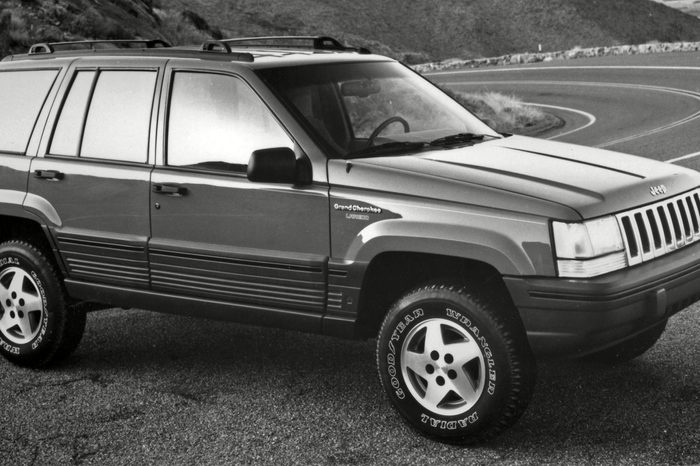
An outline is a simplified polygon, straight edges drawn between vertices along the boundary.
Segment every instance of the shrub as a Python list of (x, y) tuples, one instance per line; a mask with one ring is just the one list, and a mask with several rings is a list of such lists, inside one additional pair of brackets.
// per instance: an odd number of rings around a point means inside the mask
[(12, 18), (10, 12), (3, 9), (0, 13), (0, 58), (5, 56), (10, 53), (10, 45), (11, 39), (10, 34), (10, 30)]
[(223, 36), (219, 29), (210, 27), (210, 26), (206, 20), (196, 13), (190, 10), (184, 10), (181, 15), (184, 21), (189, 23), (195, 28), (203, 33), (208, 35), (217, 40), (222, 38)]
[(160, 21), (160, 31), (167, 40), (173, 44), (197, 44), (212, 38), (210, 35), (198, 29), (183, 17), (183, 14), (172, 10), (167, 10), (153, 9)]
[(506, 133), (529, 134), (560, 125), (561, 123), (558, 118), (541, 110), (534, 106), (525, 104), (517, 97), (494, 92), (476, 93), (463, 93), (441, 86), (446, 93), (498, 132)]

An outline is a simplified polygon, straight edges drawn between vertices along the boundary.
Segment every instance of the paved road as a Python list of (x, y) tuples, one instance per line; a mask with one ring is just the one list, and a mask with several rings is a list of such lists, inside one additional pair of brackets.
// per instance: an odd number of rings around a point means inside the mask
[(695, 464), (700, 462), (700, 341), (700, 313), (696, 306), (673, 319), (660, 342), (644, 356), (628, 364), (614, 367), (568, 362), (540, 364), (535, 396), (522, 420), (492, 444), (471, 449), (449, 446), (424, 439), (405, 427), (381, 393), (374, 364), (374, 342), (360, 342), (131, 310), (111, 310), (90, 314), (86, 336), (74, 357), (64, 365), (48, 371), (29, 371), (0, 362), (0, 456), (3, 464), (224, 464), (237, 463), (280, 464), (599, 464)]
[(433, 74), (431, 78), (463, 91), (494, 91), (513, 94), (561, 117), (568, 123), (566, 128), (541, 136), (562, 141), (607, 148), (665, 161), (671, 161), (700, 170), (700, 53), (649, 56), (608, 57), (584, 60), (560, 61), (534, 65), (476, 69), (465, 72), (450, 72)]
[[(616, 367), (567, 362), (542, 362), (535, 396), (522, 421), (492, 444), (471, 449), (448, 446), (422, 438), (403, 425), (382, 394), (374, 366), (374, 342), (354, 342), (278, 330), (117, 309), (90, 314), (83, 344), (65, 365), (46, 371), (24, 370), (0, 360), (0, 455), (3, 464), (149, 464), (295, 463), (480, 464), (687, 464), (700, 463), (700, 307), (694, 306), (673, 318), (659, 344), (638, 360)], [(693, 117), (700, 109), (693, 85), (700, 73), (696, 70), (606, 69), (582, 67), (606, 65), (605, 60), (577, 61), (575, 70), (549, 68), (532, 71), (495, 71), (439, 76), (470, 89), (481, 86), (522, 95), (531, 102), (568, 109), (553, 109), (572, 124), (558, 138), (591, 145), (603, 145), (663, 160), (667, 160), (700, 151), (698, 121)], [(617, 139), (643, 133), (654, 133), (611, 144)], [(659, 56), (662, 65), (678, 64), (667, 56)], [(691, 118), (689, 122), (661, 131), (652, 131)], [(684, 90), (679, 93), (657, 89), (664, 87)], [(692, 165), (696, 160), (690, 157), (681, 163)], [(693, 54), (682, 59), (700, 61)]]

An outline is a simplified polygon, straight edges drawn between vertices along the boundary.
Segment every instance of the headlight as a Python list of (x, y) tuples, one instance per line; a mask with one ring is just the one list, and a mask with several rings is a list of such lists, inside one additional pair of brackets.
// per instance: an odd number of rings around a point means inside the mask
[(580, 223), (567, 223), (554, 221), (552, 225), (559, 277), (590, 277), (606, 273), (623, 268), (627, 265), (627, 258), (625, 253), (623, 239), (617, 221), (614, 217), (605, 217)]

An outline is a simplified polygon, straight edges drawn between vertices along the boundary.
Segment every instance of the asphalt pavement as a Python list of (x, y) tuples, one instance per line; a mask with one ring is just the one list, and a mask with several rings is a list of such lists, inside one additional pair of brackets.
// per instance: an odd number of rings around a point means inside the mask
[(467, 449), (439, 443), (420, 437), (394, 413), (377, 380), (373, 341), (348, 341), (293, 332), (131, 310), (109, 310), (90, 314), (85, 338), (74, 356), (61, 366), (45, 371), (22, 369), (0, 361), (0, 456), (6, 465), (41, 464), (584, 464), (693, 464), (700, 461), (700, 313), (696, 305), (673, 318), (659, 343), (638, 360), (617, 366), (564, 362), (541, 362), (535, 396), (521, 421), (491, 444)]

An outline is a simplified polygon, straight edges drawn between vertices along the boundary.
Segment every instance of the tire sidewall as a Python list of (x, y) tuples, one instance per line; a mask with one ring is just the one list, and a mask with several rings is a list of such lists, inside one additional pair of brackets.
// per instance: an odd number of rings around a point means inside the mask
[(0, 331), (0, 352), (11, 360), (24, 361), (40, 359), (50, 348), (54, 333), (56, 314), (52, 308), (58, 306), (56, 284), (52, 282), (51, 277), (44, 259), (33, 251), (14, 245), (0, 245), (0, 275), (9, 268), (15, 267), (24, 270), (35, 282), (44, 309), (40, 329), (33, 339), (23, 344), (17, 344), (9, 339)]
[[(400, 302), (390, 313), (384, 325), (378, 344), (378, 365), (382, 383), (393, 404), (407, 421), (422, 432), (432, 437), (444, 438), (462, 438), (475, 435), (484, 430), (499, 419), (509, 390), (509, 375), (506, 349), (493, 321), (482, 317), (476, 307), (443, 298), (416, 300), (405, 307)], [(422, 406), (412, 395), (402, 374), (401, 365), (401, 354), (402, 348), (411, 330), (429, 319), (441, 319), (461, 327), (479, 346), (484, 360), (485, 372), (484, 388), (478, 401), (467, 411), (454, 416), (448, 416), (435, 413)]]

